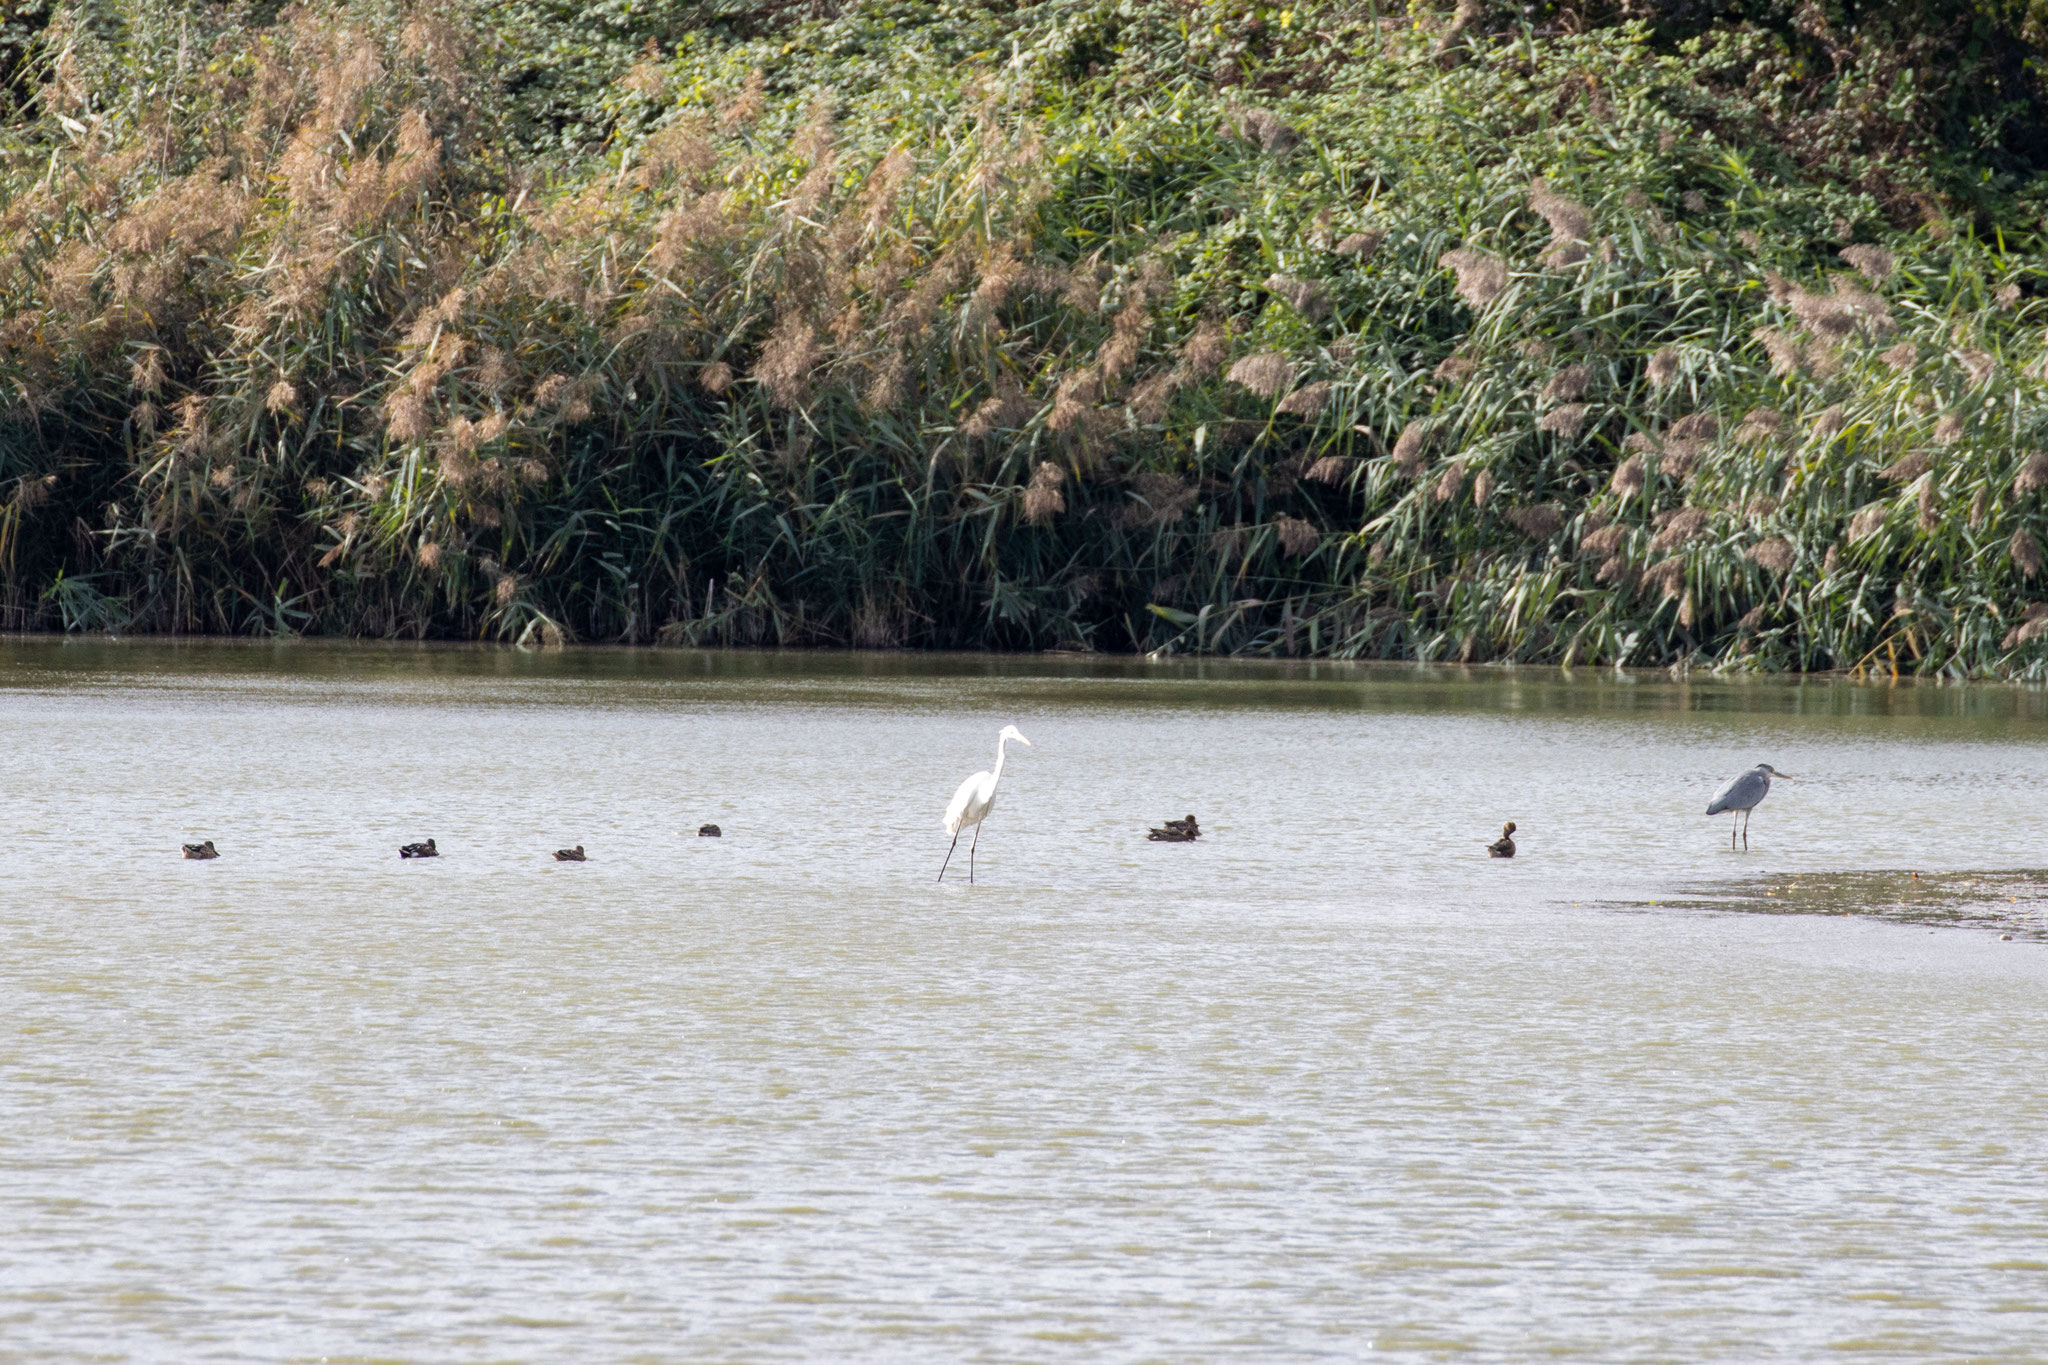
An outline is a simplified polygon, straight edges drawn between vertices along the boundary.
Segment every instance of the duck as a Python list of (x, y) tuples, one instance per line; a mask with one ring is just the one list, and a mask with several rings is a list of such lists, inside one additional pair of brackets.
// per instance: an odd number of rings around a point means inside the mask
[(1491, 858), (1513, 858), (1516, 854), (1516, 846), (1512, 837), (1517, 827), (1514, 821), (1509, 821), (1503, 824), (1501, 838), (1485, 845)]
[(438, 857), (438, 852), (435, 839), (430, 838), (426, 841), (402, 845), (399, 852), (401, 859), (427, 858)]
[(1200, 838), (1201, 833), (1196, 817), (1192, 813), (1180, 820), (1169, 820), (1161, 827), (1152, 828), (1148, 833), (1147, 840), (1165, 842), (1193, 842)]
[(553, 855), (554, 860), (562, 862), (581, 862), (588, 861), (583, 846), (579, 844), (572, 848), (560, 849), (556, 850)]
[(699, 837), (712, 838), (722, 837), (722, 829), (716, 824), (707, 823), (701, 826), (697, 832)]
[(195, 860), (216, 859), (219, 855), (212, 840), (208, 839), (202, 843), (181, 845), (184, 858)]

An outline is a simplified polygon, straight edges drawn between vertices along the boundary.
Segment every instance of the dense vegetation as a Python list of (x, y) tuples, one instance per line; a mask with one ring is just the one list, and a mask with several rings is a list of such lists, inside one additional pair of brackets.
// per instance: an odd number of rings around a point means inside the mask
[(0, 152), (0, 628), (1182, 651), (2035, 674), (2048, 671), (2048, 407), (2039, 18), (2024, 6), (1776, 3), (1431, 8), (1228, 0), (902, 0), (842, 4), (645, 0), (274, 6), (86, 0), (14, 7), (0, 39), (10, 110)]

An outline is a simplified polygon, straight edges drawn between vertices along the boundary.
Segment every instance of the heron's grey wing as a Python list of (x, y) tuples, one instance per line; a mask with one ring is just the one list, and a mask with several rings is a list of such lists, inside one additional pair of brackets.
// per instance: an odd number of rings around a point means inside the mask
[(1751, 771), (1740, 775), (1725, 786), (1708, 805), (1706, 813), (1712, 815), (1732, 810), (1745, 810), (1753, 808), (1768, 791), (1768, 782), (1761, 774)]

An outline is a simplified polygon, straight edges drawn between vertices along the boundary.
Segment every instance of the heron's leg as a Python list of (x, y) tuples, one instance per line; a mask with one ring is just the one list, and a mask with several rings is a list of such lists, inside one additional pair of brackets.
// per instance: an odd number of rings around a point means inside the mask
[(1739, 812), (1731, 812), (1731, 851), (1735, 851), (1736, 847), (1736, 832), (1739, 825)]
[(957, 847), (957, 833), (956, 833), (951, 844), (947, 855), (939, 876), (939, 880), (942, 881), (944, 872), (949, 864), (951, 854)]
[(970, 885), (974, 885), (974, 854), (978, 845), (979, 823), (975, 828), (975, 834), (970, 843)]
[(1744, 810), (1743, 815), (1742, 847), (1744, 851), (1747, 851), (1747, 826), (1749, 822), (1750, 810)]

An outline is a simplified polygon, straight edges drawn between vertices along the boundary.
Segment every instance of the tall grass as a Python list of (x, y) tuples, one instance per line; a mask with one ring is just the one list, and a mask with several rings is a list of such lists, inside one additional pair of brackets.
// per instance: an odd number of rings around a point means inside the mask
[(410, 12), (367, 3), (261, 16), (152, 6), (63, 11), (44, 37), (33, 104), (0, 144), (0, 627), (738, 643), (1162, 650), (2040, 675), (2044, 669), (2044, 365), (2038, 243), (1996, 230), (1997, 199), (1964, 203), (1932, 155), (1893, 155), (1883, 184), (1816, 164), (1778, 123), (1792, 75), (1768, 77), (1771, 36), (1740, 30), (1675, 53), (1638, 25), (1570, 35), (1384, 20), (1368, 7), (1301, 4), (1245, 44), (1198, 20), (1218, 6), (1039, 7), (1034, 25), (987, 12), (915, 25), (875, 6), (696, 27), (632, 57), (586, 103), (602, 142), (550, 143), (500, 72), (521, 38), (484, 8)]

